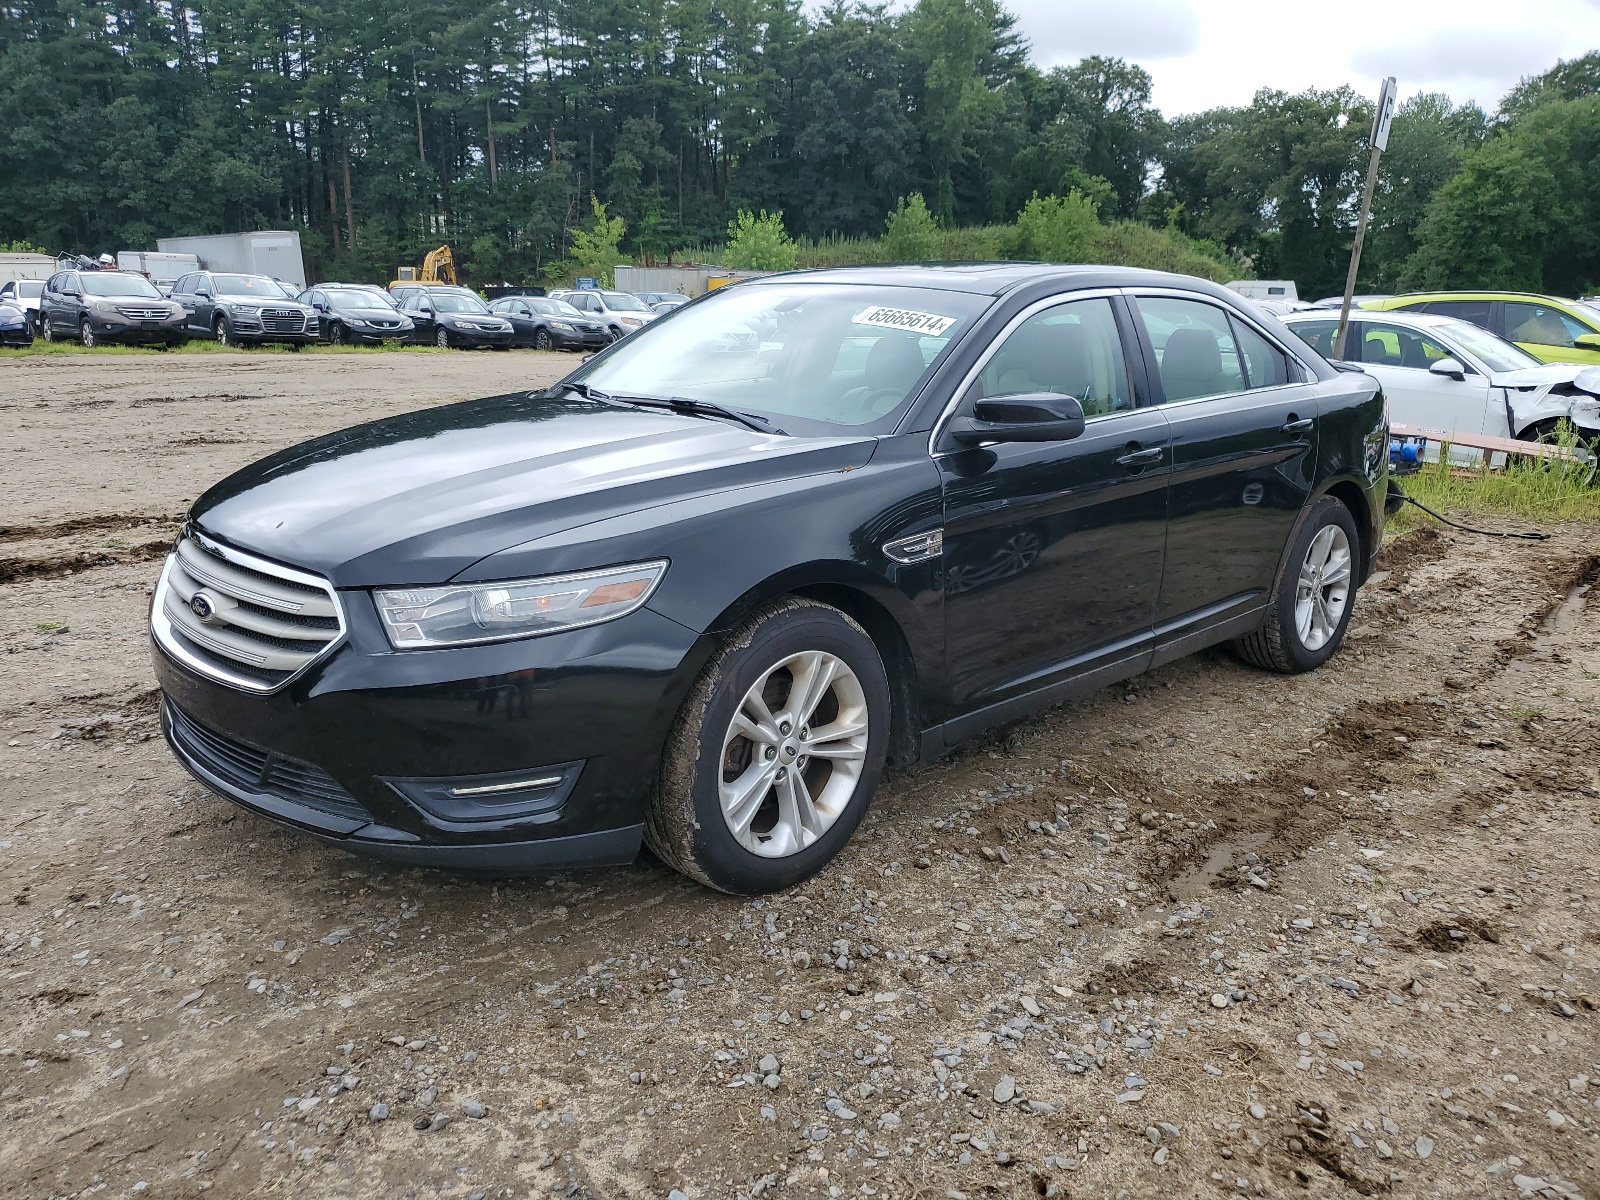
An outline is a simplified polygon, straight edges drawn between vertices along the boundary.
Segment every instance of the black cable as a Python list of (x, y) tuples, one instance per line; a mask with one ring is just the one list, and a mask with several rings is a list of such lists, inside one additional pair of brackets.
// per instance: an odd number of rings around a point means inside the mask
[(1534, 531), (1515, 531), (1509, 532), (1478, 529), (1454, 522), (1444, 517), (1407, 494), (1403, 500), (1417, 507), (1445, 525), (1462, 531), (1485, 536), (1539, 541), (1550, 540), (1551, 534)]

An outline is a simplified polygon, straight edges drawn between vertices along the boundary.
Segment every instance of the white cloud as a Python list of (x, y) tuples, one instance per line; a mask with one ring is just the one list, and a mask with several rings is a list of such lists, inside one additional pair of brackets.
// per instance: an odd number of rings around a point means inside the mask
[(1020, 25), (1033, 42), (1035, 61), (1043, 67), (1072, 62), (1090, 55), (1120, 57), (1145, 64), (1192, 54), (1200, 45), (1201, 20), (1189, 0), (1121, 0), (1113, 5), (1100, 0), (1013, 0), (1007, 7), (1018, 17)]

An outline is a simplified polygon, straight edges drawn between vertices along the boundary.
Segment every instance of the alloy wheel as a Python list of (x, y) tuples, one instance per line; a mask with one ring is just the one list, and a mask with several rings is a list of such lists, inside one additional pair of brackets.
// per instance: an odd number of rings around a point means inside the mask
[(97, 342), (88, 318), (84, 318), (80, 323), (79, 334), (79, 340), (81, 345), (87, 348), (94, 348)]
[(866, 695), (857, 676), (842, 658), (822, 651), (806, 651), (788, 657), (767, 670), (743, 697), (723, 738), (718, 783), (720, 807), (728, 829), (743, 848), (761, 857), (780, 858), (799, 852), (822, 836), (841, 816), (854, 796), (865, 763), (869, 734), (869, 716)]
[(215, 339), (219, 346), (226, 347), (233, 345), (234, 341), (230, 323), (224, 318), (217, 321), (214, 329)]
[(1331, 524), (1322, 528), (1312, 540), (1298, 575), (1295, 600), (1295, 627), (1301, 644), (1309, 651), (1319, 651), (1337, 632), (1349, 599), (1352, 558), (1348, 536), (1340, 526)]
[(331, 345), (342, 345), (344, 342), (344, 327), (340, 324), (336, 322), (330, 325), (328, 341)]
[(551, 349), (551, 337), (547, 330), (541, 328), (536, 332), (535, 339), (535, 348), (542, 351), (546, 351)]
[(442, 349), (449, 349), (449, 343), (448, 332), (444, 327), (440, 327), (437, 331), (435, 341), (437, 346)]

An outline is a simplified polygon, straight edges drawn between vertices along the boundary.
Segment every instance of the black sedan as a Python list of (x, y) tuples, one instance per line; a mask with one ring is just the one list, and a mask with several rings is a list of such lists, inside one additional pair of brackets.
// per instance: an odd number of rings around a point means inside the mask
[(415, 329), (414, 322), (400, 310), (380, 288), (327, 282), (301, 293), (299, 301), (315, 310), (318, 315), (321, 339), (331, 344), (380, 344), (393, 341), (410, 341)]
[(197, 501), (158, 582), (151, 617), (166, 733), (179, 760), (205, 784), (253, 812), (347, 849), (406, 862), (492, 872), (628, 862), (644, 843), (688, 876), (726, 892), (761, 893), (794, 885), (832, 860), (860, 822), (885, 767), (936, 758), (967, 737), (1220, 642), (1269, 671), (1308, 672), (1337, 652), (1382, 538), (1388, 471), (1384, 396), (1370, 375), (1340, 372), (1255, 305), (1200, 279), (1121, 268), (994, 264), (794, 272), (731, 286), (609, 348), (552, 387), (396, 416), (283, 450), (214, 486)]
[(111, 270), (70, 269), (56, 273), (46, 283), (40, 301), (39, 330), (46, 341), (76, 340), (85, 347), (111, 343), (138, 344), (171, 347), (186, 344), (185, 310), (164, 296), (141, 274)]
[(31, 346), (34, 339), (32, 316), (19, 302), (0, 297), (0, 346), (22, 347)]
[(485, 347), (507, 349), (512, 345), (513, 329), (510, 321), (492, 312), (476, 293), (467, 288), (453, 285), (414, 285), (395, 289), (394, 294), (401, 311), (414, 322), (413, 341), (426, 344), (430, 342), (441, 348), (471, 349)]
[(512, 296), (497, 300), (489, 305), (490, 311), (508, 320), (513, 326), (513, 345), (520, 347), (530, 347), (541, 350), (562, 349), (598, 349), (612, 341), (605, 326), (560, 300), (540, 297)]

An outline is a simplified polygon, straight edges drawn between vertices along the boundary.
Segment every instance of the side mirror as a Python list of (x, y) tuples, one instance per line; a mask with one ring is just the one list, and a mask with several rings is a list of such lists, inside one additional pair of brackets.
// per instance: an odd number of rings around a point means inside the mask
[(1600, 333), (1587, 333), (1577, 336), (1574, 340), (1574, 348), (1596, 351), (1600, 351)]
[(1085, 427), (1085, 416), (1078, 400), (1070, 396), (1051, 393), (1032, 393), (977, 400), (972, 417), (957, 417), (949, 427), (950, 435), (958, 442), (969, 445), (985, 442), (1042, 442), (1071, 440), (1081, 435)]
[(1435, 361), (1430, 364), (1429, 370), (1431, 374), (1450, 378), (1457, 381), (1463, 380), (1465, 375), (1465, 369), (1461, 363), (1452, 357), (1446, 357)]

